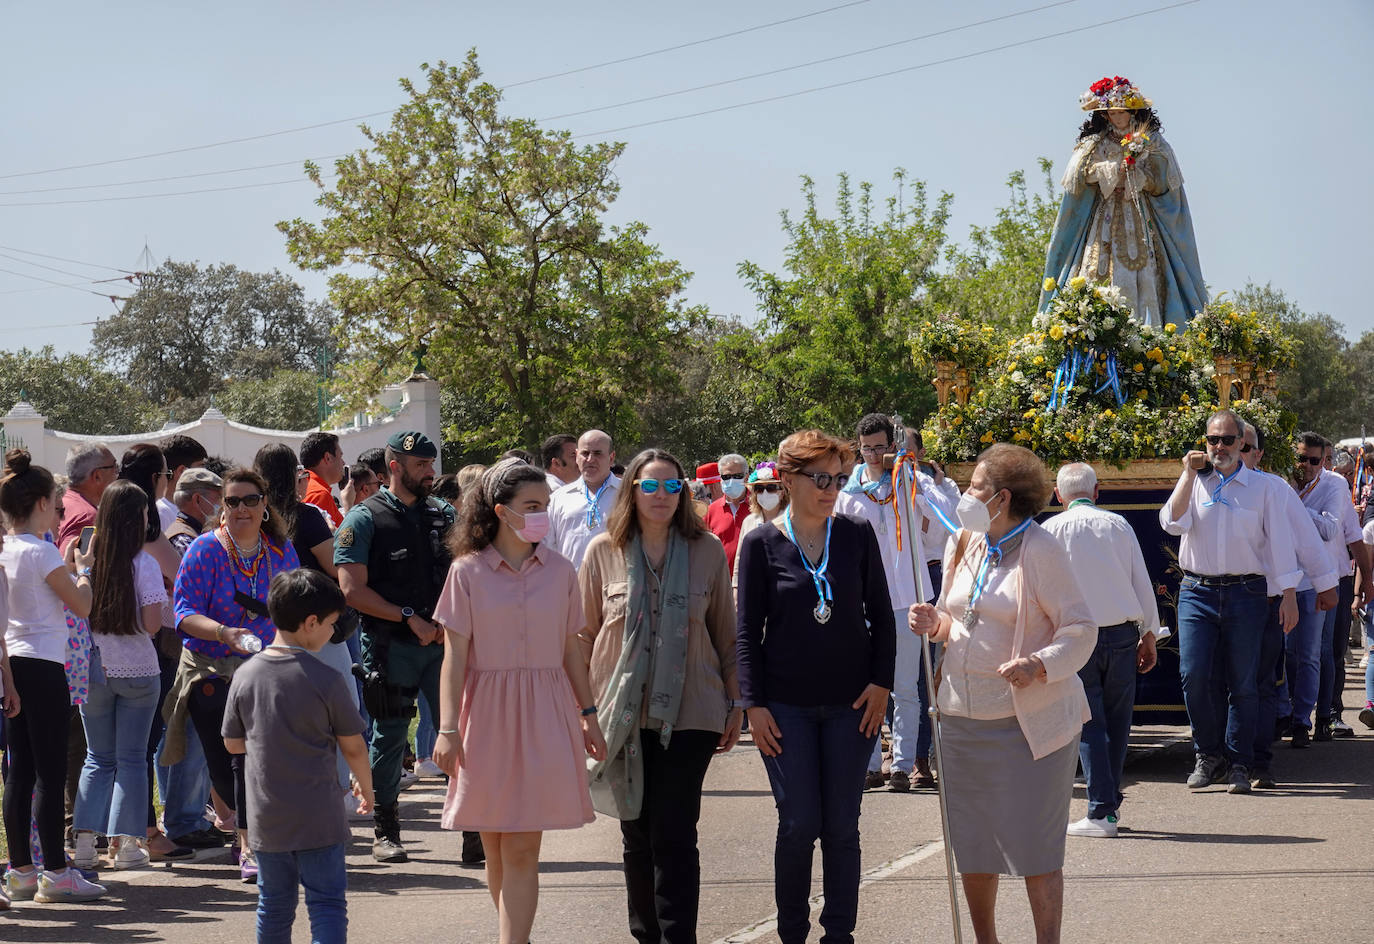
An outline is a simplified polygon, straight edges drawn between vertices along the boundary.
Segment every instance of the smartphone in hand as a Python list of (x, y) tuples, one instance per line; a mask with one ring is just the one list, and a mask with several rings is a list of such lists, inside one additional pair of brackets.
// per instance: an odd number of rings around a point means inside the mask
[(78, 542), (78, 550), (83, 554), (89, 553), (90, 547), (96, 530), (94, 526), (86, 526), (81, 531)]

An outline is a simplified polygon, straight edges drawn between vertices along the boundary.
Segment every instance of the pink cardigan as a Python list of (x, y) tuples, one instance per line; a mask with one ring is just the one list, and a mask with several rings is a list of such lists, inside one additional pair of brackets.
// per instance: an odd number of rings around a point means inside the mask
[[(1091, 656), (1097, 642), (1097, 629), (1062, 545), (1040, 525), (1032, 523), (1024, 534), (1016, 565), (1019, 605), (1010, 647), (1003, 661), (1036, 655), (1045, 667), (1046, 679), (1021, 688), (1011, 688), (1011, 699), (1020, 728), (1036, 760), (1069, 744), (1092, 715), (1077, 672)], [(959, 618), (944, 607), (954, 581), (972, 583), (970, 556), (982, 536), (971, 535), (957, 574), (949, 570), (959, 539), (949, 541), (944, 562), (946, 579), (939, 606), (953, 620)], [(957, 691), (953, 686), (942, 686), (941, 705), (959, 714)]]

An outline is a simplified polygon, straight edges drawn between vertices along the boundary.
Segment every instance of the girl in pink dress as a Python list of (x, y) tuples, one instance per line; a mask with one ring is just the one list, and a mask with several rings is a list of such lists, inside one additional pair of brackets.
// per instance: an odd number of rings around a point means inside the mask
[(586, 667), (576, 636), (583, 622), (577, 575), (571, 563), (540, 541), (546, 533), (549, 490), (543, 473), (522, 461), (509, 458), (487, 471), (477, 486), (464, 492), (464, 512), (451, 538), (455, 558), (433, 617), (448, 630), (441, 676), (439, 731), (433, 759), (451, 777), (440, 824), (447, 829), (481, 831), (489, 888), (498, 911), (501, 944), (524, 944), (532, 928), (538, 897), (538, 859), (543, 830), (576, 828), (594, 819), (583, 752), (599, 760), (606, 754)]

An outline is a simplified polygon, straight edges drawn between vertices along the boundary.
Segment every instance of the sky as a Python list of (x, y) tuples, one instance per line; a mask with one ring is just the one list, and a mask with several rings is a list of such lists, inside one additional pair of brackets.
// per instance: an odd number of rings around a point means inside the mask
[[(275, 222), (319, 215), (300, 163), (362, 148), (356, 116), (388, 111), (402, 101), (398, 78), (419, 78), (421, 62), (460, 61), (475, 46), (487, 80), (505, 89), (505, 111), (594, 140), (625, 141), (610, 222), (644, 221), (654, 242), (694, 274), (685, 295), (722, 316), (756, 317), (755, 300), (736, 274), (741, 260), (780, 270), (784, 249), (778, 211), (799, 208), (801, 175), (816, 178), (821, 208), (829, 210), (841, 171), (890, 194), (895, 167), (955, 197), (949, 235), (958, 242), (1007, 202), (1006, 177), (1046, 156), (1062, 169), (1081, 121), (1078, 95), (1101, 75), (1127, 75), (1153, 101), (1182, 168), (1204, 275), (1214, 292), (1270, 282), (1306, 310), (1335, 316), (1353, 339), (1374, 326), (1365, 278), (1370, 262), (1369, 220), (1374, 212), (1374, 124), (1362, 118), (1374, 83), (1374, 4), (1365, 0), (1118, 0), (971, 0), (959, 4), (909, 0), (699, 0), (693, 4), (409, 1), (403, 5), (347, 0), (248, 0), (233, 4), (128, 3), (13, 4), (4, 13), (10, 39), (0, 69), (6, 132), (0, 154), (0, 350), (52, 345), (60, 352), (87, 352), (92, 322), (117, 310), (108, 297), (133, 290), (121, 277), (153, 258), (284, 271), (323, 299), (326, 278), (293, 268)], [(630, 105), (620, 103), (708, 85), (713, 87)]]

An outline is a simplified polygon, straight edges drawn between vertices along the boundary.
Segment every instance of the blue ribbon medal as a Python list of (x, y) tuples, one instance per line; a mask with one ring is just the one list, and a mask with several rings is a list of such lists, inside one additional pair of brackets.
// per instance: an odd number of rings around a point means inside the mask
[(968, 629), (972, 629), (978, 619), (976, 606), (984, 591), (990, 567), (993, 563), (1000, 566), (1003, 555), (1002, 548), (1027, 529), (1034, 519), (1028, 518), (1006, 534), (994, 544), (990, 544), (977, 572), (974, 587), (966, 606), (961, 620)]
[(833, 595), (827, 575), (833, 518), (828, 518), (826, 524), (826, 535), (823, 553), (818, 564), (813, 565), (796, 538), (792, 523), (792, 515), (790, 506), (785, 515), (784, 522), (789, 540), (796, 546), (804, 566), (812, 578), (818, 595), (818, 602), (812, 613), (818, 624), (823, 625), (828, 622), (832, 614)]

